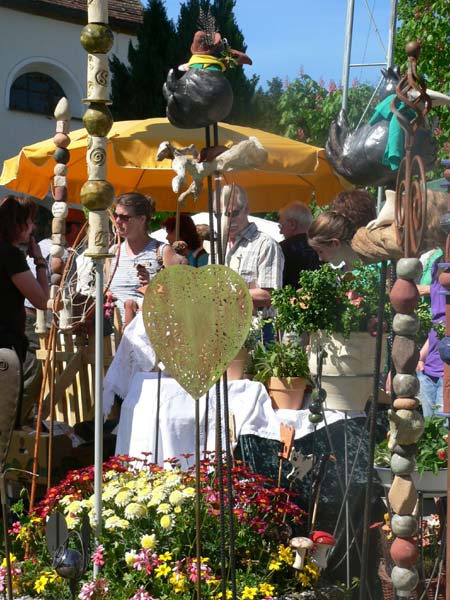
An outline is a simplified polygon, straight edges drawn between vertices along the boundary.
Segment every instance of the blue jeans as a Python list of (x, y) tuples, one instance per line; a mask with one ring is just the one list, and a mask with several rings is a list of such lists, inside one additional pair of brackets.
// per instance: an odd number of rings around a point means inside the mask
[(417, 374), (420, 384), (419, 398), (422, 404), (422, 409), (424, 417), (432, 416), (435, 411), (443, 411), (443, 377), (438, 378), (436, 380), (422, 372), (417, 372)]

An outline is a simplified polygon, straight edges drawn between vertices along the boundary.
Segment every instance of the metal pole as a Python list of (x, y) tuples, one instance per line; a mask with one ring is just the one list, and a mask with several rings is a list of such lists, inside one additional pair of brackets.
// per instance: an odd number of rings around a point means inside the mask
[[(96, 274), (96, 294), (95, 317), (95, 401), (95, 430), (94, 453), (94, 488), (95, 510), (95, 540), (97, 546), (102, 530), (102, 474), (103, 452), (103, 382), (104, 342), (103, 338), (104, 332), (103, 295), (104, 281), (104, 258), (94, 259)], [(94, 565), (94, 577), (98, 577), (99, 567)]]
[(342, 87), (343, 91), (342, 98), (342, 108), (347, 111), (348, 103), (348, 96), (349, 78), (350, 64), (352, 41), (354, 11), (354, 0), (348, 0), (347, 5), (346, 28), (344, 46), (344, 56), (342, 78)]
[(393, 66), (394, 60), (394, 52), (396, 32), (397, 14), (397, 8), (398, 0), (391, 0), (391, 4), (390, 23), (389, 30), (388, 47), (386, 60), (388, 68)]

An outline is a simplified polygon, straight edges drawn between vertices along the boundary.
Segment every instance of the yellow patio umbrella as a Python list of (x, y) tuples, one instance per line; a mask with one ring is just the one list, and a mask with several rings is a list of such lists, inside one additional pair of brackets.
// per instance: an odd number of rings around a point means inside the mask
[[(218, 129), (219, 144), (229, 146), (253, 136), (257, 137), (268, 152), (268, 160), (261, 168), (224, 174), (224, 183), (234, 182), (244, 187), (248, 193), (251, 212), (272, 211), (293, 200), (310, 201), (314, 191), (317, 202), (321, 205), (327, 204), (337, 193), (352, 186), (335, 174), (328, 162), (323, 149), (259, 130), (219, 122)], [(107, 179), (115, 188), (116, 195), (127, 192), (134, 191), (150, 194), (155, 198), (158, 210), (176, 210), (176, 196), (172, 190), (171, 181), (175, 174), (168, 159), (158, 162), (155, 157), (161, 141), (169, 140), (175, 147), (187, 146), (193, 143), (199, 150), (205, 146), (205, 129), (180, 129), (173, 127), (164, 117), (145, 120), (115, 122), (108, 137), (108, 166)], [(44, 199), (49, 191), (55, 163), (52, 157), (55, 147), (51, 138), (23, 148), (18, 155), (4, 162), (0, 183), (10, 189)], [(78, 203), (80, 190), (87, 177), (86, 155), (87, 133), (84, 128), (71, 132), (70, 159), (68, 166), (68, 198), (70, 203)], [(207, 209), (206, 184), (203, 194), (196, 202), (189, 200), (184, 210), (194, 212)]]

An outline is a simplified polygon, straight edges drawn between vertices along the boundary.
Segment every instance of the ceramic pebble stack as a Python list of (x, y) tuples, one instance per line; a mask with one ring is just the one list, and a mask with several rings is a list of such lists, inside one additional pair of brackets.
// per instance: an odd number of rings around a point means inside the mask
[(417, 519), (414, 515), (417, 499), (417, 494), (411, 475), (416, 463), (417, 442), (422, 435), (424, 428), (424, 419), (418, 410), (419, 404), (417, 397), (419, 390), (419, 382), (416, 375), (416, 367), (419, 357), (419, 353), (415, 339), (419, 326), (419, 321), (415, 313), (419, 300), (419, 294), (415, 282), (422, 274), (422, 264), (418, 258), (401, 258), (397, 264), (397, 279), (391, 291), (390, 297), (393, 308), (396, 312), (393, 322), (394, 340), (392, 350), (392, 358), (396, 373), (392, 383), (396, 397), (389, 412), (390, 430), (389, 447), (391, 451), (391, 467), (394, 477), (389, 494), (389, 500), (393, 514), (392, 529), (395, 536), (390, 552), (394, 565), (391, 574), (391, 579), (398, 597), (409, 597), (418, 584), (419, 578), (416, 566), (418, 558), (418, 545), (413, 539), (418, 527)]
[(108, 0), (88, 0), (88, 24), (83, 28), (80, 38), (83, 48), (88, 52), (87, 71), (87, 98), (83, 101), (89, 105), (83, 117), (83, 123), (89, 135), (87, 155), (88, 173), (88, 179), (83, 186), (80, 193), (81, 202), (89, 211), (89, 227), (87, 256), (95, 258), (109, 257), (109, 220), (107, 209), (112, 205), (114, 197), (114, 187), (106, 180), (107, 172), (107, 135), (113, 124), (113, 117), (108, 107), (109, 102), (109, 68), (107, 55), (113, 44), (113, 33), (108, 24)]
[(65, 251), (65, 221), (68, 213), (67, 196), (67, 165), (70, 159), (70, 153), (68, 149), (70, 142), (70, 138), (68, 134), (70, 130), (71, 111), (67, 98), (63, 97), (58, 103), (53, 114), (56, 120), (56, 131), (53, 139), (56, 149), (53, 155), (56, 163), (54, 168), (53, 185), (53, 194), (54, 202), (52, 206), (52, 227), (50, 256), (52, 261), (52, 269), (51, 282), (52, 286), (60, 286), (64, 268), (63, 256)]

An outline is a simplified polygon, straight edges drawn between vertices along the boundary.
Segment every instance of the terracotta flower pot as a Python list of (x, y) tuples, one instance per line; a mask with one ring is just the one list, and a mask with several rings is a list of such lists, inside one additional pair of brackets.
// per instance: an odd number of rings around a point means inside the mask
[(267, 389), (272, 401), (272, 405), (274, 409), (288, 409), (297, 410), (301, 409), (303, 402), (305, 389), (307, 384), (307, 380), (300, 377), (282, 378), (270, 377), (267, 384)]
[(240, 380), (244, 378), (244, 371), (249, 359), (249, 353), (246, 348), (242, 348), (238, 353), (231, 363), (227, 369), (227, 380), (230, 381), (236, 380)]

